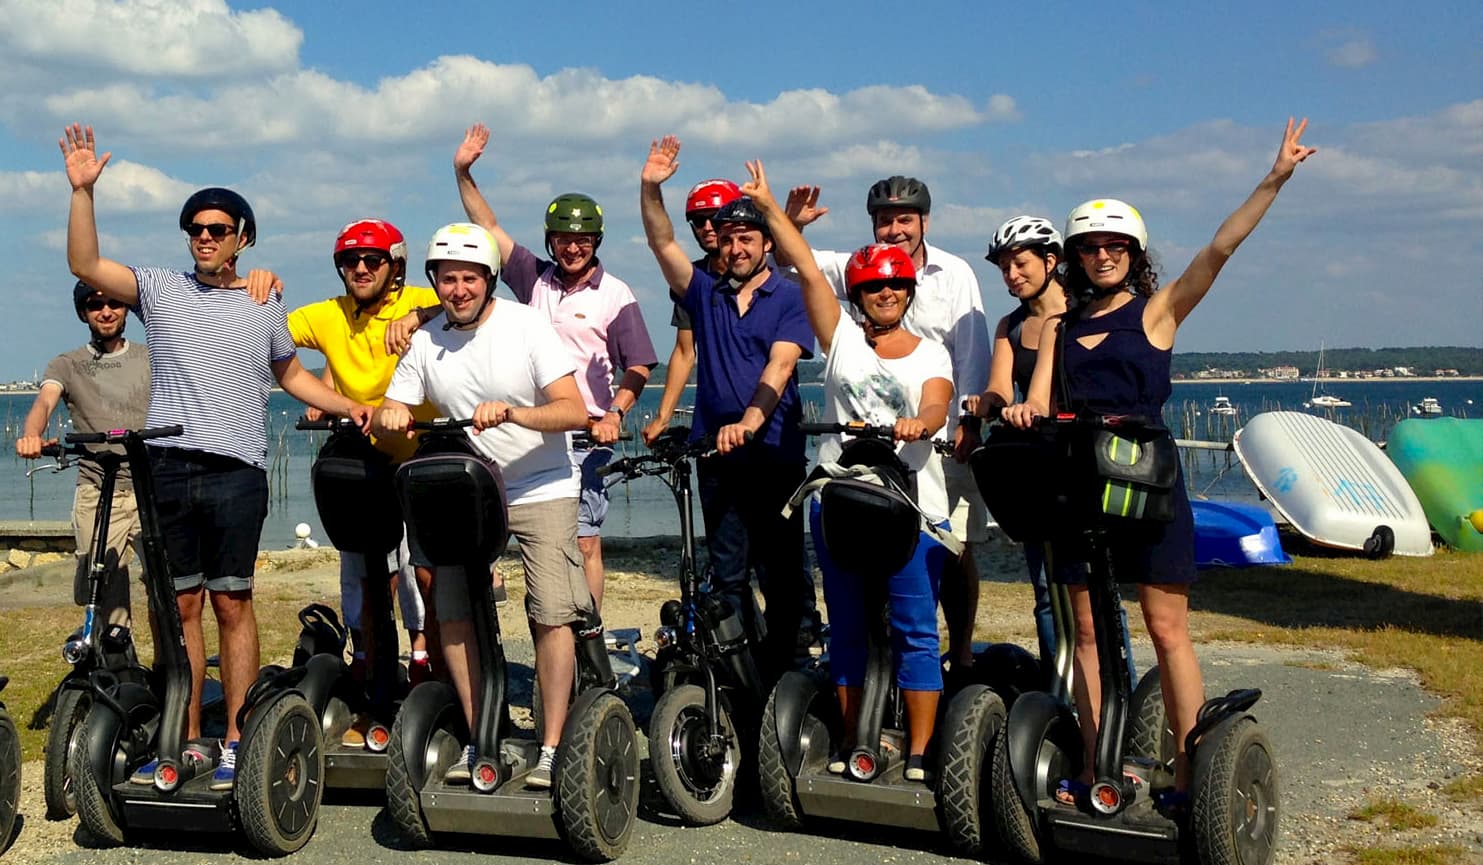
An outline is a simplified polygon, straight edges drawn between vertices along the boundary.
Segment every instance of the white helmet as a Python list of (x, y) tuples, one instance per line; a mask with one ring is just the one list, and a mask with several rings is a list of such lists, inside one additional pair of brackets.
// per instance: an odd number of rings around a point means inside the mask
[(1097, 199), (1083, 203), (1072, 210), (1066, 219), (1065, 240), (1068, 246), (1074, 245), (1073, 241), (1078, 236), (1100, 232), (1124, 235), (1136, 241), (1140, 249), (1146, 251), (1148, 247), (1148, 233), (1144, 222), (1138, 211), (1127, 203), (1114, 199)]
[(999, 256), (1007, 251), (1024, 247), (1039, 246), (1050, 246), (1059, 258), (1062, 242), (1062, 235), (1048, 219), (1026, 215), (1019, 215), (1008, 220), (999, 227), (991, 239), (985, 259), (997, 265)]
[(436, 263), (442, 261), (452, 261), (485, 265), (489, 271), (490, 292), (493, 292), (493, 283), (499, 272), (500, 262), (498, 247), (492, 235), (479, 225), (468, 223), (453, 223), (440, 228), (434, 235), (429, 245), (425, 260), (425, 271), (430, 281), (436, 282)]

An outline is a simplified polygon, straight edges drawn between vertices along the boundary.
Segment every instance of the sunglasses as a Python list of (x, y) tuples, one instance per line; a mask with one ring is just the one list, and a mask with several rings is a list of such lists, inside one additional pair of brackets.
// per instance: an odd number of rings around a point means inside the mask
[(126, 309), (127, 305), (120, 301), (113, 299), (96, 298), (86, 301), (85, 308), (91, 312), (97, 312), (107, 308), (117, 310)]
[(713, 211), (708, 213), (700, 213), (691, 215), (686, 217), (687, 221), (694, 230), (702, 230), (711, 220), (715, 216)]
[(1095, 257), (1099, 251), (1105, 251), (1109, 257), (1119, 258), (1128, 252), (1129, 246), (1128, 241), (1109, 241), (1101, 243), (1094, 243), (1086, 242), (1078, 243), (1077, 248), (1080, 253), (1089, 257)]
[(551, 237), (552, 246), (557, 249), (562, 249), (573, 245), (584, 250), (594, 248), (596, 239), (591, 235), (564, 235), (556, 234)]
[(909, 287), (906, 283), (902, 282), (882, 281), (875, 281), (861, 284), (858, 289), (862, 295), (873, 295), (887, 289), (907, 291)]
[(203, 231), (208, 233), (213, 240), (221, 240), (227, 236), (236, 232), (236, 228), (232, 224), (218, 223), (205, 224), (192, 222), (185, 227), (186, 234), (192, 238), (198, 238)]
[(336, 257), (335, 262), (338, 267), (345, 270), (354, 270), (358, 265), (363, 263), (368, 271), (375, 271), (388, 261), (388, 256), (378, 253), (362, 253), (346, 252)]

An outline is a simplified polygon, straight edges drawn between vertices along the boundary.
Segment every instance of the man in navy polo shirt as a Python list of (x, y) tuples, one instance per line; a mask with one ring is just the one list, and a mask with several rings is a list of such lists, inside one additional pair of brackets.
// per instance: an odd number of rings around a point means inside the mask
[(767, 265), (772, 243), (763, 218), (748, 197), (724, 205), (711, 220), (717, 235), (721, 271), (717, 276), (695, 267), (676, 240), (659, 188), (678, 168), (679, 140), (669, 135), (652, 146), (641, 176), (641, 212), (648, 240), (673, 295), (692, 320), (697, 354), (697, 389), (692, 438), (715, 434), (719, 456), (698, 463), (699, 489), (714, 584), (742, 613), (750, 635), (759, 635), (747, 573), (749, 562), (756, 568), (766, 604), (766, 635), (757, 656), (765, 678), (772, 682), (792, 664), (800, 619), (811, 594), (800, 516), (785, 520), (780, 511), (804, 477), (806, 466), (796, 368), (799, 359), (811, 357), (814, 341), (798, 285), (782, 278)]

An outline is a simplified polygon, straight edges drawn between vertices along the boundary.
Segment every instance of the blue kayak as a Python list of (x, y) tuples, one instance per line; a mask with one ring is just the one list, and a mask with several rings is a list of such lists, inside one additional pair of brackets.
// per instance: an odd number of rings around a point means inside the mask
[(1282, 550), (1274, 520), (1266, 509), (1258, 505), (1227, 501), (1191, 500), (1195, 529), (1195, 558), (1197, 567), (1245, 567), (1257, 565), (1290, 564), (1291, 558)]

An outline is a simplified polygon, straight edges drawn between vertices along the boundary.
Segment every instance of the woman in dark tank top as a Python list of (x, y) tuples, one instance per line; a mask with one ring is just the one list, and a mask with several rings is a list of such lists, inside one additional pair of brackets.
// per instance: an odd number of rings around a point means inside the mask
[[(1308, 121), (1289, 121), (1274, 166), (1243, 204), (1222, 223), (1210, 244), (1198, 252), (1183, 273), (1161, 290), (1149, 259), (1147, 230), (1137, 210), (1121, 201), (1100, 198), (1079, 206), (1068, 216), (1065, 239), (1068, 252), (1067, 289), (1084, 302), (1064, 323), (1053, 319), (1044, 324), (1037, 346), (1051, 347), (1060, 337), (1071, 410), (1143, 416), (1157, 420), (1171, 391), (1170, 361), (1177, 328), (1204, 297), (1227, 260), (1256, 227), (1297, 165), (1316, 151), (1300, 142)], [(1165, 706), (1177, 745), (1175, 788), (1159, 797), (1166, 805), (1179, 808), (1187, 799), (1190, 772), (1184, 741), (1204, 700), (1202, 677), (1188, 630), (1188, 589), (1194, 579), (1192, 518), (1182, 479), (1176, 485), (1176, 520), (1139, 533), (1112, 550), (1113, 566), (1120, 583), (1138, 583), (1139, 601), (1159, 665)], [(1075, 695), (1087, 756), (1083, 778), (1072, 780), (1089, 783), (1101, 700), (1092, 616), (1085, 585), (1070, 587), (1077, 625)], [(1056, 351), (1043, 351), (1039, 356), (1025, 400), (1004, 410), (1004, 418), (1021, 429), (1050, 414)], [(1056, 796), (1064, 801), (1076, 795), (1069, 783)]]

